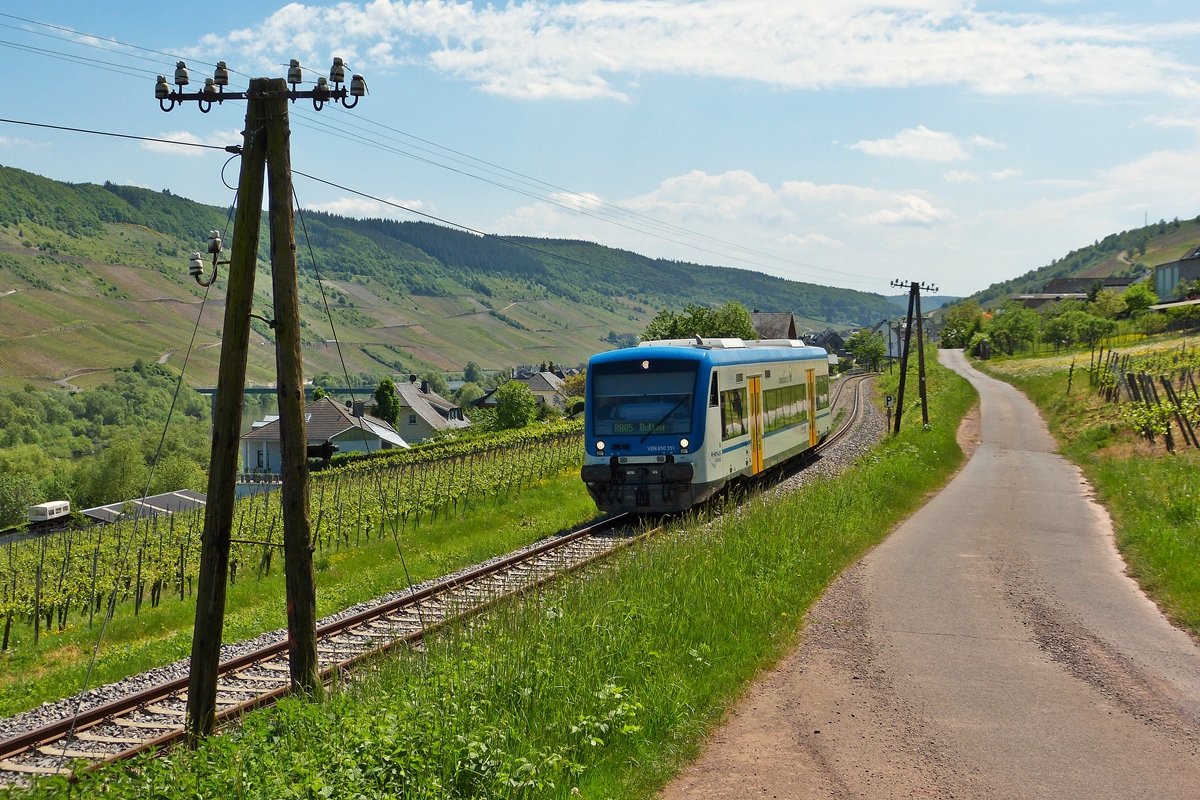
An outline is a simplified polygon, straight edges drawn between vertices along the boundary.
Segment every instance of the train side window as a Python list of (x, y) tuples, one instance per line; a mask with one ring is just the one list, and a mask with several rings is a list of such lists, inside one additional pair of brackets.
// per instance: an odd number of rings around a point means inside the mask
[(717, 407), (719, 404), (718, 373), (714, 370), (711, 375), (710, 391), (709, 396), (709, 407)]
[(743, 388), (720, 392), (722, 427), (722, 440), (728, 440), (745, 434), (749, 431), (747, 415), (747, 390)]

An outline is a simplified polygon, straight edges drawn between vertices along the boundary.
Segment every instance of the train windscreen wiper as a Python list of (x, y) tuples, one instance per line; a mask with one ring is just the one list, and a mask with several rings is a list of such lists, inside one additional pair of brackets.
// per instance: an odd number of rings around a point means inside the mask
[(691, 394), (685, 396), (660, 419), (641, 439), (639, 443), (644, 443), (650, 434), (651, 436), (658, 427), (662, 425), (674, 412), (691, 399)]

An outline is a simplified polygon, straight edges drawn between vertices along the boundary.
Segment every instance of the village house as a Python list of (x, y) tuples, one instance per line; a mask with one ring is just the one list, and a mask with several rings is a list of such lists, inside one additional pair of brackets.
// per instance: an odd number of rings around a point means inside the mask
[(464, 415), (461, 408), (432, 390), (427, 381), (417, 382), (413, 379), (408, 382), (400, 382), (395, 385), (400, 405), (396, 428), (409, 442), (420, 442), (431, 438), (436, 432), (467, 428), (472, 424)]
[[(325, 397), (308, 404), (305, 409), (307, 445), (313, 447), (329, 443), (337, 446), (337, 453), (357, 452), (374, 452), (395, 448), (408, 448), (406, 440), (386, 421), (365, 413), (365, 407), (362, 401), (349, 402), (344, 405), (330, 397)], [(278, 416), (274, 415), (253, 425), (252, 430), (241, 436), (243, 473), (278, 474), (281, 464), (280, 426)]]

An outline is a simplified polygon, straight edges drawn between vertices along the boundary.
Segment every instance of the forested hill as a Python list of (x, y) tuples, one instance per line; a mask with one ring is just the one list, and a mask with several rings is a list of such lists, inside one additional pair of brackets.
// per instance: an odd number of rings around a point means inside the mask
[(1096, 278), (1125, 275), (1139, 275), (1156, 265), (1180, 258), (1186, 251), (1200, 242), (1200, 216), (1193, 220), (1163, 220), (1147, 226), (1111, 234), (1091, 244), (1070, 252), (1066, 256), (1010, 280), (996, 283), (968, 298), (986, 304), (1017, 293), (1032, 293), (1040, 291), (1046, 283), (1055, 278)]
[[(656, 259), (587, 242), (568, 240), (520, 239), (534, 246), (599, 267), (591, 268), (526, 249), (493, 237), (481, 237), (431, 223), (354, 219), (310, 211), (305, 215), (319, 265), (335, 278), (370, 277), (401, 293), (436, 297), (461, 294), (464, 286), (487, 296), (495, 280), (536, 283), (555, 295), (581, 302), (611, 305), (605, 298), (623, 296), (655, 307), (722, 303), (733, 298), (754, 309), (789, 310), (817, 321), (864, 324), (888, 315), (887, 301), (879, 295), (775, 278), (757, 272)], [(89, 235), (108, 222), (140, 225), (201, 246), (208, 229), (225, 227), (226, 210), (200, 204), (172, 194), (127, 186), (60, 183), (12, 168), (0, 168), (0, 219), (12, 224), (27, 220), (54, 228), (72, 236)], [(303, 258), (301, 269), (310, 269)]]

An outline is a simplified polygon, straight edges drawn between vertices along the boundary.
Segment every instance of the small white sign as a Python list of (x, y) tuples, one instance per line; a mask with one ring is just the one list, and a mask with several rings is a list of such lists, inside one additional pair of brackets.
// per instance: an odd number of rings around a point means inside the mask
[(895, 396), (886, 393), (885, 398), (885, 407), (890, 409), (895, 407)]

